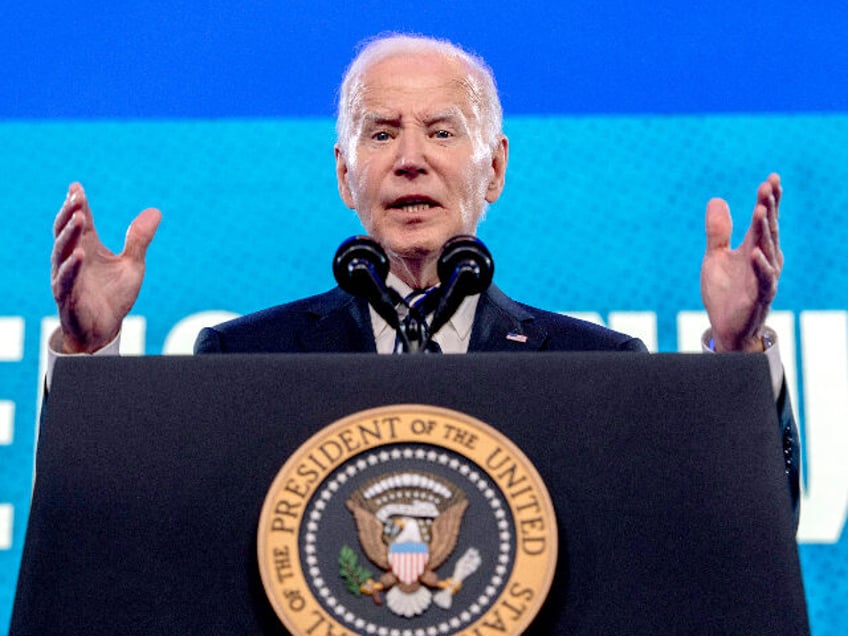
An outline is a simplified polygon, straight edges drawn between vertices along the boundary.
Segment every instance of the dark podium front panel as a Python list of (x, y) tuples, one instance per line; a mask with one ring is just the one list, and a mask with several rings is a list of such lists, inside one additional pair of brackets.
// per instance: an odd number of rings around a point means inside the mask
[(765, 362), (761, 356), (730, 356), (548, 353), (423, 356), (319, 355), (102, 358), (61, 360), (56, 372), (39, 441), (35, 489), (13, 619), (12, 634), (223, 634), (286, 633), (265, 596), (257, 568), (256, 537), (260, 509), (273, 479), (291, 453), (319, 429), (357, 411), (390, 404), (429, 404), (460, 411), (498, 428), (525, 452), (548, 486), (559, 530), (559, 558), (549, 598), (529, 630), (530, 634), (807, 633), (808, 626), (778, 425)]

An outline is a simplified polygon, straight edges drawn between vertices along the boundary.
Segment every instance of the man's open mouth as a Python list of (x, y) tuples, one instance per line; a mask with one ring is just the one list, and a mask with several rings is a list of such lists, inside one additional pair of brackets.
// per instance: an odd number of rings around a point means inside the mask
[(389, 209), (398, 209), (412, 214), (424, 212), (440, 205), (435, 201), (427, 197), (413, 196), (411, 197), (402, 197), (396, 200), (389, 205)]

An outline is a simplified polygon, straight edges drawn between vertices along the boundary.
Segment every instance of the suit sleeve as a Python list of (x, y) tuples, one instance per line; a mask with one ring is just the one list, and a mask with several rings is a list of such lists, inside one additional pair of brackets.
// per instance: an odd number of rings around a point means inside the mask
[(630, 338), (622, 342), (618, 347), (619, 351), (643, 353), (648, 353), (648, 349), (641, 339), (637, 338)]
[(224, 349), (219, 332), (212, 328), (207, 327), (201, 330), (198, 335), (194, 345), (194, 354), (213, 353), (223, 353)]
[(800, 446), (798, 430), (792, 409), (790, 396), (784, 379), (777, 402), (778, 419), (781, 434), (784, 464), (784, 468), (787, 478), (791, 501), (795, 518), (795, 525), (797, 530), (800, 511)]

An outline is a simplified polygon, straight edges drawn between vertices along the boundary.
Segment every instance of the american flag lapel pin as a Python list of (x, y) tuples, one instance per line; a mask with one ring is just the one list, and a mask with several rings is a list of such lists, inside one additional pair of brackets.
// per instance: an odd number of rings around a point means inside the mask
[(527, 342), (528, 338), (526, 335), (514, 332), (510, 332), (506, 335), (506, 339), (515, 342), (521, 343), (523, 344)]

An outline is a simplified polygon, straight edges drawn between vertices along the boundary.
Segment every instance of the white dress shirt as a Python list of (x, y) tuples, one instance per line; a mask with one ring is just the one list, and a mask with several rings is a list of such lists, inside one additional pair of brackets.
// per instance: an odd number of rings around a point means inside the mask
[[(451, 318), (432, 338), (440, 347), (443, 353), (467, 353), (474, 317), (479, 299), (479, 294), (465, 298)], [(394, 352), (396, 337), (395, 331), (373, 308), (369, 307), (371, 320), (378, 354), (390, 354)], [(386, 281), (388, 286), (394, 288), (404, 299), (414, 290), (390, 272)], [(427, 317), (428, 323), (432, 318), (432, 314)]]

